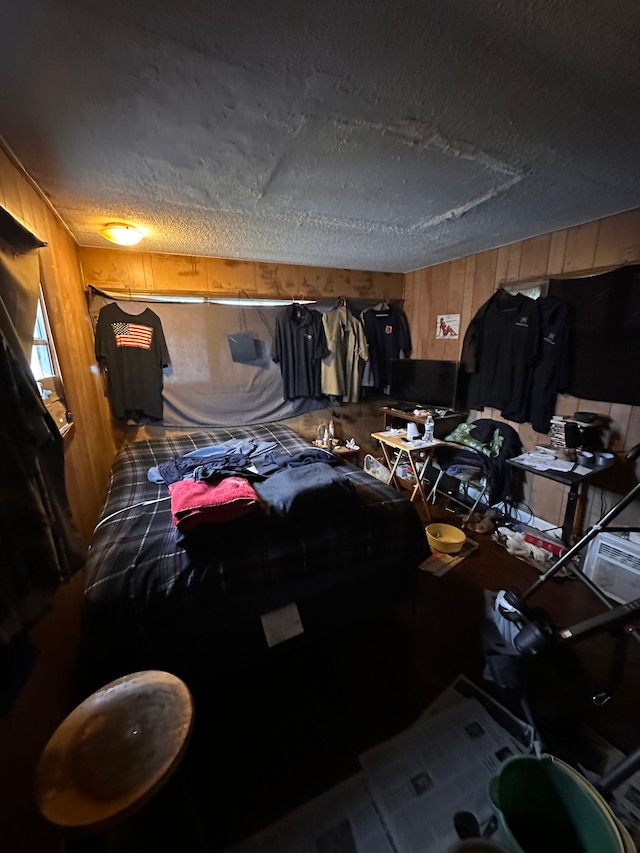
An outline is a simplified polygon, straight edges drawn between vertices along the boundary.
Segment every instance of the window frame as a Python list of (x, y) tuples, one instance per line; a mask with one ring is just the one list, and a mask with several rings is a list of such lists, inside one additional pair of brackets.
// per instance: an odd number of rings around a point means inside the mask
[[(39, 286), (38, 305), (34, 327), (30, 366), (45, 406), (54, 419), (62, 436), (66, 436), (73, 428), (72, 417), (67, 408), (66, 397), (64, 390), (64, 382), (51, 325), (49, 318), (44, 291), (40, 280)], [(49, 359), (53, 372), (50, 376), (37, 377), (33, 369), (33, 363), (36, 346), (46, 346)], [(50, 410), (47, 400), (52, 395), (64, 406), (65, 416), (65, 422), (61, 421), (60, 407), (57, 407), (56, 415)], [(46, 337), (37, 337), (39, 317), (38, 311), (42, 319), (42, 323)], [(54, 380), (49, 384), (53, 386), (48, 388), (43, 387), (42, 380)]]

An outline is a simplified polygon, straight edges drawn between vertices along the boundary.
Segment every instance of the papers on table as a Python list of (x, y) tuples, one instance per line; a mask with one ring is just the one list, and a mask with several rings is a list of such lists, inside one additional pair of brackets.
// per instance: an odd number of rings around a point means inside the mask
[(517, 463), (521, 464), (536, 470), (551, 470), (563, 472), (571, 471), (574, 467), (574, 463), (567, 460), (559, 460), (549, 453), (539, 453), (532, 451), (513, 458), (511, 461)]
[(420, 439), (414, 440), (405, 440), (402, 442), (404, 447), (411, 449), (422, 449), (438, 445), (442, 443), (440, 440), (435, 439), (431, 441), (427, 441)]

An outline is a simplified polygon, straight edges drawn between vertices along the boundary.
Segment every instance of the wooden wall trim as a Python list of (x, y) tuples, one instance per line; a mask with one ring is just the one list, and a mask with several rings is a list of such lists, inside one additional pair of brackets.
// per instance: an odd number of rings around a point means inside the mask
[(149, 253), (125, 249), (100, 249), (84, 247), (78, 251), (85, 285), (121, 293), (125, 296), (130, 293), (195, 295), (200, 296), (236, 297), (245, 295), (257, 298), (280, 298), (294, 301), (294, 297), (314, 299), (329, 299), (341, 296), (363, 299), (402, 299), (404, 290), (404, 276), (400, 274), (292, 265)]

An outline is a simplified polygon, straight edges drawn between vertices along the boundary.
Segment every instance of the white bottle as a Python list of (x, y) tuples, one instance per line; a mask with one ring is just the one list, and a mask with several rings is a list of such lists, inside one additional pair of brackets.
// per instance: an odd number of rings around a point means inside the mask
[(427, 442), (432, 442), (434, 438), (434, 420), (430, 411), (429, 411), (426, 418), (425, 425), (424, 440)]

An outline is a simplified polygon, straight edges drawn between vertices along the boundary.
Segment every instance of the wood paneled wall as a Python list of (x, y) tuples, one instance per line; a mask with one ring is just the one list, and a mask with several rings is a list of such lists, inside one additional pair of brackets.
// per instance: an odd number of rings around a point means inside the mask
[(74, 417), (75, 429), (73, 438), (68, 442), (65, 456), (67, 485), (73, 515), (84, 539), (88, 544), (104, 493), (106, 479), (114, 451), (110, 428), (110, 419), (100, 377), (95, 365), (93, 337), (77, 246), (57, 217), (30, 183), (0, 150), (0, 204), (48, 245), (39, 251), (43, 274), (42, 284), (50, 322), (61, 369), (68, 406)]
[(291, 299), (304, 297), (312, 299), (335, 298), (339, 296), (366, 299), (402, 299), (405, 277), (399, 274), (229, 260), (213, 258), (178, 256), (119, 249), (80, 248), (80, 257), (84, 279), (87, 285), (122, 292), (125, 296), (129, 293), (174, 293), (235, 297), (247, 295), (255, 297)]
[[(415, 358), (459, 359), (465, 330), (479, 307), (502, 285), (560, 276), (579, 276), (630, 263), (640, 263), (640, 209), (565, 230), (551, 233), (510, 245), (410, 273), (405, 278), (405, 308), (411, 326)], [(593, 411), (608, 416), (613, 424), (612, 449), (619, 453), (640, 442), (640, 407), (587, 400), (561, 395), (558, 399), (557, 414), (571, 415), (577, 411)], [(566, 489), (539, 477), (528, 476), (525, 500), (535, 515), (555, 525), (560, 523), (566, 503)], [(589, 488), (589, 503), (585, 508), (584, 524), (591, 525), (601, 516), (603, 507), (611, 505), (615, 496), (607, 489)], [(461, 314), (460, 339), (436, 340), (436, 321), (439, 314)], [(548, 436), (535, 433), (529, 424), (511, 424), (518, 431), (526, 449), (548, 442)], [(640, 510), (636, 506), (620, 518), (624, 522), (640, 522)], [(482, 416), (501, 419), (499, 412), (486, 408)], [(610, 488), (619, 493), (629, 486), (610, 481)], [(634, 372), (628, 380), (638, 382)]]
[[(107, 409), (98, 375), (93, 366), (93, 339), (76, 245), (43, 198), (13, 162), (0, 150), (0, 204), (48, 245), (40, 251), (44, 277), (42, 283), (65, 386), (68, 405), (75, 418), (75, 432), (66, 449), (66, 478), (72, 512), (84, 541), (88, 544), (102, 500), (114, 449)], [(2, 800), (0, 834), (3, 848), (13, 852), (58, 849), (57, 839), (36, 815), (33, 799), (33, 774), (41, 750), (54, 729), (74, 704), (74, 668), (80, 630), (80, 609), (82, 597), (82, 573), (78, 573), (55, 597), (51, 611), (34, 629), (31, 637), (38, 654), (36, 665), (10, 711), (0, 718), (0, 777), (2, 781)]]

